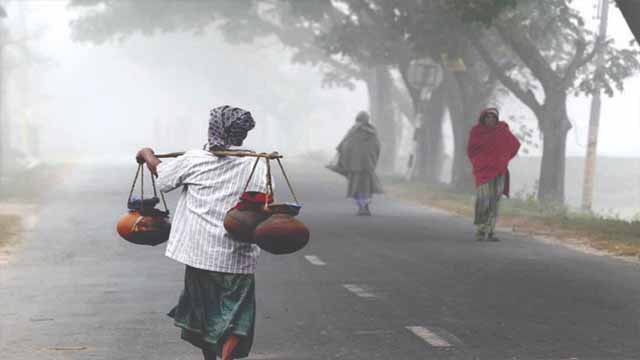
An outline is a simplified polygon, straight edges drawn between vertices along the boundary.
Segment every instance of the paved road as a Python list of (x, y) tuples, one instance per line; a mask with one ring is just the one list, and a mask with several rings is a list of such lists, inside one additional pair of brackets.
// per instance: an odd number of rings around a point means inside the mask
[[(640, 359), (640, 266), (606, 258), (581, 254), (564, 248), (503, 234), (503, 243), (475, 243), (468, 221), (388, 199), (379, 199), (373, 209), (377, 216), (369, 218), (354, 217), (352, 205), (341, 197), (344, 191), (341, 179), (317, 170), (297, 170), (291, 174), (305, 203), (303, 218), (312, 231), (312, 243), (298, 254), (276, 257), (267, 254), (261, 257), (258, 276), (258, 324), (253, 359), (489, 359)], [(163, 256), (163, 248), (137, 247), (117, 239), (113, 223), (123, 208), (134, 166), (96, 169), (76, 168), (61, 186), (50, 191), (40, 213), (39, 222), (5, 265), (0, 265), (0, 360), (77, 359), (131, 360), (136, 359), (199, 359), (199, 353), (178, 338), (178, 331), (164, 314), (175, 303), (182, 285), (182, 267)]]

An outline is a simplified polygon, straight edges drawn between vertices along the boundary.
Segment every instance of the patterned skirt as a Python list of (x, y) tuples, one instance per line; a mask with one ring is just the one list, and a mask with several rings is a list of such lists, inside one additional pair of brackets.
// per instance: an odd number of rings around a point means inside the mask
[(492, 234), (494, 231), (498, 214), (499, 201), (502, 196), (504, 191), (505, 177), (504, 175), (500, 175), (490, 181), (477, 187), (474, 224), (478, 226), (478, 232), (486, 234)]
[(167, 314), (174, 319), (174, 324), (182, 329), (181, 338), (204, 351), (221, 354), (222, 348), (228, 336), (237, 335), (240, 341), (234, 352), (234, 358), (243, 358), (248, 356), (253, 343), (255, 323), (255, 279), (253, 274), (229, 274), (204, 270), (187, 266), (185, 272), (185, 287), (176, 306)]

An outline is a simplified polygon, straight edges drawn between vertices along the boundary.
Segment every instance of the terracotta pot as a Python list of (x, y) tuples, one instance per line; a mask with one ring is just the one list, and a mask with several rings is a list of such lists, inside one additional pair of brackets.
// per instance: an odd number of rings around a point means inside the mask
[(262, 249), (270, 253), (278, 255), (283, 254), (289, 254), (297, 251), (303, 248), (309, 241), (310, 235), (309, 231), (305, 225), (291, 215), (282, 213), (277, 213), (272, 215), (266, 220), (257, 226), (254, 233), (254, 238), (258, 246)]
[(155, 246), (163, 243), (167, 241), (170, 233), (171, 225), (167, 214), (156, 209), (152, 209), (142, 213), (138, 211), (131, 211), (121, 217), (117, 224), (117, 231), (119, 235), (127, 241), (135, 244)]
[(224, 219), (223, 225), (232, 239), (241, 242), (250, 243), (254, 243), (254, 231), (258, 224), (268, 218), (269, 214), (264, 211), (264, 206), (273, 202), (273, 196), (260, 192), (249, 191), (242, 194), (240, 200), (235, 207), (228, 211)]
[(254, 243), (254, 231), (259, 224), (268, 218), (269, 214), (264, 212), (260, 207), (256, 208), (242, 210), (235, 208), (228, 211), (224, 219), (224, 226), (231, 238), (236, 241), (248, 243)]

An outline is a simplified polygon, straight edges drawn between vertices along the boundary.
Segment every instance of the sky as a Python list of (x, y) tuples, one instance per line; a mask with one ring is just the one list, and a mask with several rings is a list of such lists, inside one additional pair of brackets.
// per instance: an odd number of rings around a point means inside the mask
[[(16, 18), (22, 10), (27, 18), (29, 32), (42, 32), (30, 45), (47, 61), (28, 71), (16, 71), (10, 80), (15, 88), (28, 79), (31, 100), (29, 114), (40, 129), (42, 145), (52, 157), (72, 158), (125, 156), (146, 145), (169, 151), (198, 147), (204, 143), (204, 132), (210, 107), (228, 103), (241, 105), (251, 110), (258, 120), (258, 126), (248, 145), (257, 148), (282, 148), (294, 151), (308, 151), (333, 148), (351, 124), (356, 112), (367, 107), (367, 97), (363, 85), (353, 91), (321, 88), (321, 75), (316, 69), (289, 64), (289, 51), (274, 41), (252, 46), (230, 46), (212, 32), (202, 37), (194, 37), (189, 33), (162, 35), (150, 38), (135, 36), (123, 42), (98, 46), (72, 42), (69, 37), (69, 21), (75, 14), (68, 9), (64, 0), (9, 2), (7, 21), (13, 30)], [(603, 100), (599, 153), (603, 156), (639, 157), (640, 153), (640, 100), (640, 75), (626, 81), (624, 92)], [(569, 114), (574, 127), (569, 136), (567, 155), (582, 156), (585, 152), (590, 100), (584, 97), (572, 99), (569, 105)], [(632, 37), (617, 7), (611, 6), (609, 34), (619, 44), (627, 44)], [(522, 116), (530, 123), (533, 117), (514, 99), (501, 102), (502, 114)], [(598, 22), (593, 20), (593, 0), (574, 0), (594, 31)], [(22, 116), (19, 96), (9, 98), (12, 117)]]

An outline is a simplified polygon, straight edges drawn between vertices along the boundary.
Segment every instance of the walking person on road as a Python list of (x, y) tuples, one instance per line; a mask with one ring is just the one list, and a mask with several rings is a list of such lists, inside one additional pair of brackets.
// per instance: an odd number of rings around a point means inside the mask
[[(157, 184), (163, 193), (180, 187), (181, 193), (174, 216), (165, 256), (185, 264), (184, 288), (177, 304), (169, 314), (174, 320), (174, 324), (182, 330), (181, 338), (201, 349), (205, 360), (211, 360), (221, 356), (223, 360), (248, 357), (253, 341), (256, 312), (254, 271), (260, 250), (256, 245), (238, 242), (231, 239), (222, 225), (225, 213), (236, 204), (250, 175), (254, 159), (249, 157), (218, 157), (210, 151), (227, 149), (231, 146), (240, 146), (255, 123), (250, 112), (229, 106), (224, 106), (211, 109), (209, 125), (207, 150), (192, 150), (171, 161), (161, 162), (149, 147), (138, 151), (136, 158), (139, 163), (146, 163), (151, 172), (157, 176)], [(261, 161), (247, 191), (266, 192), (266, 167)]]
[(328, 168), (346, 177), (348, 181), (347, 197), (354, 199), (358, 208), (357, 215), (364, 216), (371, 216), (370, 205), (373, 194), (378, 194), (383, 192), (380, 182), (375, 172), (380, 154), (381, 146), (375, 127), (370, 122), (369, 113), (362, 111), (356, 115), (355, 123), (337, 147), (338, 154), (336, 163), (328, 166)]
[(488, 108), (481, 112), (477, 123), (471, 130), (467, 149), (467, 153), (472, 165), (477, 191), (476, 198), (474, 223), (477, 227), (476, 240), (481, 241), (500, 241), (494, 234), (498, 213), (499, 201), (503, 194), (509, 197), (510, 181), (508, 167), (509, 163), (517, 154), (520, 147), (520, 142), (512, 133), (507, 123), (499, 120), (499, 111), (495, 108)]

